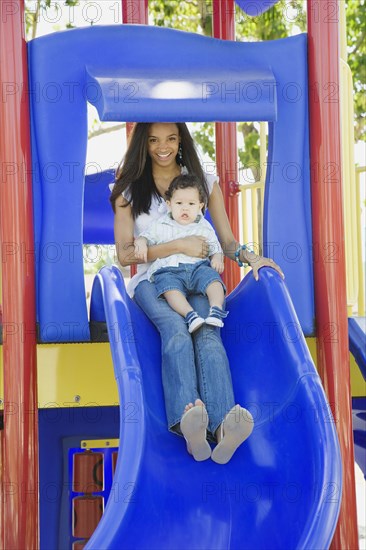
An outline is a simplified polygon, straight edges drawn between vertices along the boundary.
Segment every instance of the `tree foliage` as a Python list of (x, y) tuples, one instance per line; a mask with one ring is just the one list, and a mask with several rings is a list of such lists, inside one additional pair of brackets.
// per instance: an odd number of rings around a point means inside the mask
[[(53, 0), (25, 0), (25, 15), (26, 35), (28, 40), (32, 39), (37, 37), (37, 33), (38, 23), (44, 14), (45, 11), (49, 9), (53, 6), (57, 7), (58, 5), (62, 10), (61, 6), (67, 7), (71, 7), (78, 6), (80, 0), (64, 0), (58, 4)], [(74, 26), (70, 23), (66, 24), (66, 28), (71, 28)]]
[(348, 53), (348, 62), (353, 76), (354, 90), (355, 126), (355, 142), (361, 140), (366, 141), (365, 117), (366, 117), (366, 4), (365, 0), (346, 0), (347, 37)]
[(208, 6), (205, 0), (185, 0), (181, 1), (175, 0), (149, 0), (149, 16), (151, 23), (157, 26), (173, 28), (179, 30), (197, 33), (201, 34), (205, 34), (205, 25), (204, 12)]

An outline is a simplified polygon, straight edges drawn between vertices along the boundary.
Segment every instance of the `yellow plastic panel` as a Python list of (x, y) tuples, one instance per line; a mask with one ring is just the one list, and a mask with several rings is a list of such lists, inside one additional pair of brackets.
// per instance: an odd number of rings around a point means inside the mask
[[(350, 352), (350, 373), (351, 389), (351, 393), (352, 397), (366, 397), (366, 383), (358, 366), (352, 354)], [(317, 350), (316, 338), (307, 338), (306, 341), (313, 359), (316, 366), (317, 364), (316, 358)]]
[(315, 337), (309, 337), (305, 339), (310, 352), (311, 356), (316, 367), (317, 367), (317, 342)]
[[(38, 345), (37, 349), (38, 365), (38, 400), (40, 408), (83, 406), (99, 406), (117, 405), (119, 401), (109, 346), (106, 342), (92, 344), (60, 344)], [(350, 369), (352, 397), (366, 397), (366, 383), (352, 355), (350, 353)], [(306, 341), (316, 366), (316, 338), (307, 338)], [(3, 387), (3, 369), (2, 346), (0, 346), (0, 400), (4, 397)], [(3, 405), (0, 401), (0, 409)]]
[(351, 385), (351, 389), (352, 397), (366, 397), (366, 383), (358, 366), (352, 354), (350, 354), (350, 367)]
[(37, 346), (38, 376), (38, 400), (40, 408), (48, 408), (82, 406), (100, 406), (117, 405), (119, 401), (109, 344), (105, 343), (87, 343), (85, 344), (50, 344)]
[(110, 448), (119, 447), (119, 439), (104, 439), (102, 440), (82, 440), (80, 446), (81, 448), (88, 449), (95, 449)]

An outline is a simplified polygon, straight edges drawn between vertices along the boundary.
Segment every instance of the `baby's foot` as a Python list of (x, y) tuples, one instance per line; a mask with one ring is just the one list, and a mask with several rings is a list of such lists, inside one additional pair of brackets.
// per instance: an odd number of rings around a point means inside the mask
[(195, 404), (191, 403), (187, 404), (180, 424), (181, 431), (186, 440), (188, 452), (193, 455), (194, 459), (197, 461), (202, 461), (211, 457), (211, 448), (208, 443), (206, 437), (208, 422), (208, 415), (204, 404), (200, 399), (196, 399)]
[(196, 311), (192, 310), (185, 317), (185, 321), (187, 324), (189, 333), (192, 333), (200, 328), (205, 322), (205, 320), (201, 317), (200, 317)]
[(205, 323), (209, 325), (219, 327), (223, 327), (224, 325), (222, 318), (223, 319), (227, 317), (228, 313), (221, 308), (217, 306), (211, 306), (209, 312), (208, 316), (205, 320)]

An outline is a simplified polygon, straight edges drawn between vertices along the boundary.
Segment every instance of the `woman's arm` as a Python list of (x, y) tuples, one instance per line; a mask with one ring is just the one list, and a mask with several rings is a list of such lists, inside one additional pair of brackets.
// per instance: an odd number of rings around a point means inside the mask
[[(218, 183), (215, 183), (209, 199), (208, 208), (222, 247), (225, 255), (235, 261), (235, 252), (240, 244), (234, 237), (224, 205), (224, 199)], [(247, 250), (241, 250), (239, 258), (243, 263), (247, 263), (253, 268), (253, 275), (258, 281), (258, 270), (262, 267), (273, 267), (284, 279), (284, 275), (280, 267), (272, 260), (256, 254)]]
[[(120, 264), (125, 267), (133, 264), (144, 263), (143, 261), (135, 256), (134, 237), (134, 221), (131, 207), (122, 196), (116, 200), (115, 207), (114, 227), (115, 243), (117, 255)], [(208, 245), (204, 237), (193, 236), (182, 239), (177, 239), (166, 243), (148, 247), (147, 261), (151, 262), (157, 259), (169, 256), (174, 254), (183, 253), (191, 256), (203, 258), (207, 257), (208, 253)]]

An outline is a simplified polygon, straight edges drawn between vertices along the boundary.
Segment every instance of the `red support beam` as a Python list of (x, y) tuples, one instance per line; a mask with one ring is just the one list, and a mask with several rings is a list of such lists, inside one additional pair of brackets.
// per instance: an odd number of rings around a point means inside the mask
[(2, 524), (3, 547), (8, 550), (31, 549), (39, 548), (38, 527), (38, 459), (36, 349), (34, 251), (29, 109), (27, 58), (24, 24), (24, 0), (0, 3), (0, 80), (2, 84), (2, 100), (0, 104), (0, 155), (2, 167), (2, 175), (0, 183), (0, 211), (2, 252), (3, 359), (4, 367), (4, 429), (1, 452), (2, 486)]
[(148, 0), (122, 0), (122, 22), (125, 24), (141, 24), (148, 25)]
[[(343, 495), (339, 520), (332, 544), (334, 550), (357, 550), (358, 545), (352, 425), (346, 293), (346, 282), (342, 193), (340, 108), (339, 101), (327, 101), (329, 87), (339, 89), (339, 26), (337, 17), (328, 17), (338, 9), (338, 0), (308, 0), (309, 77), (310, 140), (314, 262), (315, 301), (318, 359), (318, 368), (331, 406), (339, 437), (343, 462)], [(329, 246), (335, 253), (333, 260), (329, 262)]]
[[(239, 241), (239, 227), (237, 194), (232, 192), (234, 187), (232, 184), (238, 180), (237, 159), (237, 138), (236, 123), (232, 122), (215, 124), (216, 146), (216, 163), (222, 191), (224, 196), (225, 206), (235, 238)], [(235, 40), (235, 7), (234, 0), (213, 0), (213, 33), (215, 38), (226, 40)], [(240, 282), (240, 272), (236, 265), (225, 257), (225, 270), (223, 274), (223, 278), (229, 292), (235, 288)], [(224, 92), (226, 83), (223, 82), (219, 84)]]
[[(122, 4), (122, 24), (139, 24), (148, 25), (148, 0), (121, 0)], [(128, 139), (133, 127), (134, 123), (128, 122), (126, 125), (127, 140)]]
[[(121, 0), (122, 4), (122, 24), (139, 24), (148, 25), (148, 0)], [(133, 129), (134, 123), (130, 122), (126, 122), (126, 128), (127, 142)], [(130, 275), (131, 277), (136, 274), (137, 268), (134, 264), (130, 268)]]

